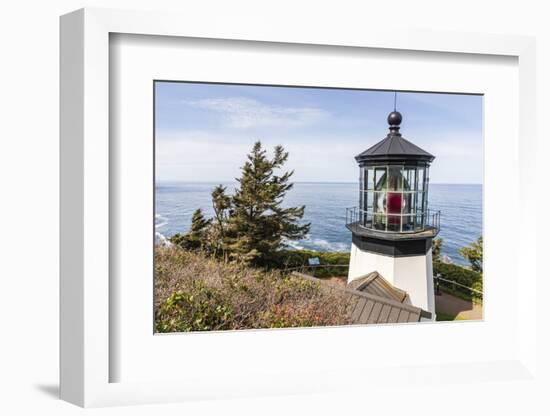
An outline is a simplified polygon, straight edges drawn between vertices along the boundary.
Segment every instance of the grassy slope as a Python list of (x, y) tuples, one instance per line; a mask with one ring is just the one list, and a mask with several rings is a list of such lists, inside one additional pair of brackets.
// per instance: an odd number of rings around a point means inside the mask
[[(266, 271), (226, 264), (198, 253), (189, 252), (178, 248), (156, 247), (155, 252), (156, 275), (155, 282), (155, 310), (157, 331), (163, 332), (231, 329), (339, 325), (348, 323), (347, 300), (334, 294), (329, 293), (319, 286), (299, 279), (286, 276), (279, 270)], [(281, 253), (280, 264), (275, 265), (281, 269), (306, 266), (309, 258), (318, 257), (321, 265), (349, 265), (349, 253), (320, 252), (307, 250), (288, 250)], [(314, 272), (317, 277), (341, 276), (347, 272), (344, 268), (319, 268)], [(476, 286), (480, 286), (481, 275), (461, 268), (452, 271), (463, 279), (476, 280)], [(438, 312), (437, 321), (457, 320), (454, 316)], [(449, 291), (442, 286), (442, 290)]]
[[(347, 267), (349, 266), (350, 254), (349, 252), (324, 252), (309, 250), (285, 250), (280, 253), (278, 267), (283, 268), (296, 268), (303, 267), (308, 265), (308, 259), (317, 257), (319, 259), (321, 267), (315, 267), (307, 270), (317, 277), (347, 276)], [(325, 265), (340, 265), (346, 267), (322, 267)]]
[(340, 325), (349, 323), (348, 298), (338, 292), (328, 290), (323, 286), (299, 278), (287, 276), (276, 270), (268, 271), (224, 263), (218, 260), (209, 258), (199, 253), (189, 252), (179, 248), (155, 247), (155, 306), (156, 328), (158, 332), (173, 332), (211, 330)]

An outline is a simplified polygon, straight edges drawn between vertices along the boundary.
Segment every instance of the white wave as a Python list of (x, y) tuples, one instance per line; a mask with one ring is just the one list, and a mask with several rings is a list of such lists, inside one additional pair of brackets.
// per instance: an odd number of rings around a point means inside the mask
[(452, 259), (448, 256), (446, 255), (442, 255), (441, 258), (441, 262), (447, 264), (451, 264), (453, 263)]
[(155, 231), (155, 243), (161, 245), (170, 247), (172, 244), (164, 235), (157, 231), (156, 233)]
[(350, 244), (345, 243), (341, 242), (330, 242), (324, 239), (316, 238), (312, 239), (309, 235), (304, 239), (296, 241), (290, 240), (285, 240), (284, 243), (294, 249), (299, 250), (309, 250), (326, 251), (330, 252), (334, 251), (341, 252), (345, 252), (350, 250)]
[(159, 220), (160, 221), (159, 223), (155, 223), (155, 228), (160, 228), (168, 224), (169, 221), (168, 218), (167, 218), (160, 214), (155, 214), (155, 220)]
[(290, 247), (297, 250), (304, 250), (305, 248), (304, 246), (299, 243), (299, 241), (290, 240), (286, 240), (284, 243)]
[(322, 249), (322, 250), (329, 251), (347, 251), (350, 249), (350, 245), (345, 243), (339, 242), (330, 242), (326, 240), (322, 239), (312, 239), (311, 244)]

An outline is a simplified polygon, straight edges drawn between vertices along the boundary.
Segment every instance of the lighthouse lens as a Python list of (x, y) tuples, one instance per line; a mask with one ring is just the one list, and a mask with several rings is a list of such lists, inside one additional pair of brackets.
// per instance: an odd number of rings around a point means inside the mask
[(374, 197), (374, 213), (379, 214), (385, 214), (386, 212), (386, 193), (384, 192), (375, 192)]
[(401, 166), (391, 166), (388, 170), (389, 173), (388, 190), (393, 191), (401, 191), (403, 186), (403, 171)]

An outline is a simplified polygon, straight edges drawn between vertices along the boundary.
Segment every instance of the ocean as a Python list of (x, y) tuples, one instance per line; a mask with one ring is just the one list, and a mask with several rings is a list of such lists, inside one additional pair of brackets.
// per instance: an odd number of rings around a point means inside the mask
[[(297, 182), (285, 198), (284, 205), (289, 206), (306, 205), (304, 221), (311, 223), (310, 233), (304, 240), (292, 241), (288, 245), (297, 249), (308, 249), (322, 251), (349, 251), (351, 244), (351, 234), (345, 227), (346, 208), (358, 205), (358, 183), (306, 183)], [(441, 210), (441, 230), (439, 235), (443, 240), (442, 255), (447, 256), (452, 262), (464, 265), (468, 264), (458, 253), (458, 249), (471, 243), (482, 233), (482, 185), (430, 184), (429, 195), (429, 210)], [(162, 182), (156, 184), (155, 206), (156, 216), (155, 220), (156, 238), (162, 240), (176, 233), (184, 233), (189, 229), (192, 213), (198, 208), (202, 208), (206, 216), (211, 216), (213, 212), (211, 204), (210, 192), (217, 183), (181, 182)], [(235, 183), (226, 183), (228, 193), (232, 193)]]

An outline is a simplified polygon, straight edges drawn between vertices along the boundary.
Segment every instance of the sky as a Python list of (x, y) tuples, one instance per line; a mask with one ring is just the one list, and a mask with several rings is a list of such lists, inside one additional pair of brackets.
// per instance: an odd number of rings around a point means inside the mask
[[(261, 141), (271, 156), (274, 145), (281, 144), (290, 154), (284, 170), (294, 169), (293, 182), (357, 182), (359, 170), (353, 157), (385, 138), (388, 132), (387, 116), (394, 108), (394, 92), (381, 91), (209, 84), (171, 82), (155, 82), (155, 164), (157, 181), (232, 182), (238, 175), (247, 155), (255, 141)], [(397, 109), (403, 116), (401, 131), (403, 137), (436, 156), (430, 171), (430, 182), (435, 183), (464, 184), (481, 184), (483, 167), (482, 120), (482, 96), (469, 95), (397, 92)]]

